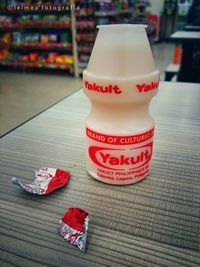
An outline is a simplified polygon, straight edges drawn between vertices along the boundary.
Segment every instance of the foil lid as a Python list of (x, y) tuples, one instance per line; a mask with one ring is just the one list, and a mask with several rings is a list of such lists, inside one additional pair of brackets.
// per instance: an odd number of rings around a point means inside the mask
[(13, 177), (11, 180), (13, 184), (15, 184), (19, 186), (26, 191), (33, 194), (44, 195), (48, 194), (61, 187), (65, 186), (68, 182), (70, 177), (70, 172), (59, 169), (57, 169), (46, 167), (44, 167), (35, 172), (35, 180), (30, 184), (23, 184), (20, 178)]
[(69, 208), (68, 210), (60, 221), (59, 230), (59, 234), (66, 240), (71, 244), (77, 247), (82, 251), (85, 253), (86, 249), (87, 234), (89, 221), (88, 213), (85, 211), (78, 208)]

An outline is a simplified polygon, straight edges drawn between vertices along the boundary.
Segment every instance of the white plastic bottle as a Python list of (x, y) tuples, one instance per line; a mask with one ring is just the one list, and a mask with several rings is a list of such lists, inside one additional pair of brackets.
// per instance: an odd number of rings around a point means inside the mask
[(99, 30), (89, 62), (87, 69), (83, 72), (83, 79), (84, 91), (91, 103), (91, 111), (86, 120), (86, 127), (87, 149), (86, 168), (89, 174), (100, 181), (107, 183), (120, 185), (134, 183), (146, 177), (149, 172), (153, 146), (154, 121), (149, 112), (149, 105), (151, 100), (157, 93), (159, 82), (159, 72), (155, 67), (150, 47), (145, 29), (145, 25), (125, 25), (116, 25), (98, 26)]

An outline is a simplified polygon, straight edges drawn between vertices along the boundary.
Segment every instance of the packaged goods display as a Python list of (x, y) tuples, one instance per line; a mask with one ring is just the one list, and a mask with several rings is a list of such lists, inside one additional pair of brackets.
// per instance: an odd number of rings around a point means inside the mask
[(25, 14), (21, 13), (17, 13), (12, 16), (8, 15), (0, 15), (0, 66), (4, 68), (4, 66), (17, 68), (52, 69), (61, 69), (73, 72), (73, 66), (74, 64), (72, 46), (72, 38), (70, 16), (65, 15), (61, 16), (53, 14)]
[[(87, 1), (81, 0), (77, 0), (73, 2), (76, 7), (72, 13), (68, 12), (39, 11), (17, 12), (18, 11), (9, 12), (1, 12), (1, 10), (5, 11), (3, 7), (0, 9), (0, 40), (3, 32), (7, 31), (16, 33), (13, 36), (14, 48), (12, 45), (7, 48), (14, 54), (13, 48), (24, 49), (34, 49), (38, 52), (43, 49), (59, 52), (59, 49), (69, 55), (73, 54), (74, 60), (73, 72), (77, 76), (76, 68), (80, 75), (85, 67), (87, 67), (89, 56), (92, 50), (97, 32), (96, 27), (97, 25), (137, 23), (150, 25), (147, 30), (151, 35), (155, 33), (154, 23), (149, 23), (150, 18), (153, 18), (146, 11), (141, 13), (141, 11), (151, 4), (148, 0), (119, 0), (97, 1), (91, 0)], [(40, 0), (39, 4), (49, 5), (70, 4), (66, 1), (41, 1)], [(38, 1), (14, 1), (16, 5), (28, 4), (37, 5)], [(157, 33), (156, 41), (159, 39), (159, 33)]]

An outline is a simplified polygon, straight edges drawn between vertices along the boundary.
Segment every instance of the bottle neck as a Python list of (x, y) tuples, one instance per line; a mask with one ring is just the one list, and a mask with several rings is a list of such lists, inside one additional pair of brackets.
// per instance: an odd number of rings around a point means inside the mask
[(106, 117), (113, 117), (114, 114), (115, 116), (115, 117), (138, 116), (143, 115), (147, 113), (149, 113), (149, 101), (140, 102), (130, 103), (104, 103), (96, 101), (92, 101), (92, 105), (91, 112), (106, 114)]
[(154, 127), (154, 121), (151, 116), (149, 112), (149, 102), (147, 102), (125, 105), (126, 104), (116, 105), (112, 104), (112, 105), (96, 102), (92, 103), (91, 111), (89, 115), (86, 120), (86, 124), (90, 129), (90, 127), (98, 132), (102, 132), (103, 131), (109, 134), (115, 134), (116, 132), (120, 135), (127, 134), (132, 134), (135, 132), (143, 132), (150, 129)]

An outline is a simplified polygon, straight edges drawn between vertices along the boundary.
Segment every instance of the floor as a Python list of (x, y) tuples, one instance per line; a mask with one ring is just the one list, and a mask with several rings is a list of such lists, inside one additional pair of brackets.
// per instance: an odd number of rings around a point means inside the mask
[(61, 75), (33, 74), (18, 73), (0, 72), (0, 136), (4, 134), (18, 125), (39, 113), (48, 107), (74, 92), (79, 89), (82, 85), (82, 79), (75, 79), (69, 76)]
[[(80, 77), (75, 79), (69, 76), (61, 75), (33, 74), (9, 72), (0, 72), (0, 136), (1, 136), (19, 125), (65, 97), (76, 91), (82, 86), (82, 81)], [(152, 50), (156, 64), (160, 71), (161, 75), (161, 80), (164, 80), (164, 70), (168, 64), (172, 62), (174, 47), (174, 45), (169, 43), (159, 43), (152, 46)]]
[(173, 61), (173, 57), (174, 49), (175, 45), (170, 43), (157, 43), (153, 45), (152, 46), (152, 51), (155, 62), (155, 63), (157, 67), (160, 71), (160, 80), (163, 81), (164, 79), (164, 71), (167, 66)]

